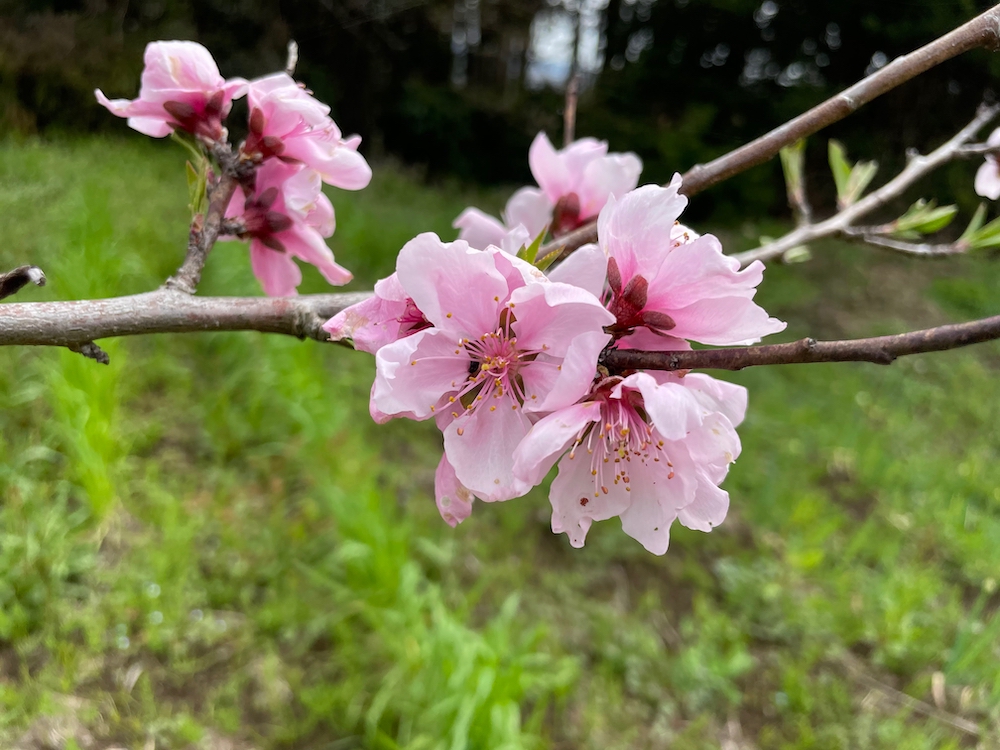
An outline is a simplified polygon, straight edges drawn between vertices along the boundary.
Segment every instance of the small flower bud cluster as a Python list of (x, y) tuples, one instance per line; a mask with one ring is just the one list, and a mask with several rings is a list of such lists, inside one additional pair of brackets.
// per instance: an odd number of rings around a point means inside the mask
[[(542, 134), (532, 147), (531, 163), (546, 200), (542, 225), (506, 227), (471, 208), (456, 222), (463, 234), (450, 244), (427, 232), (402, 247), (394, 274), (376, 284), (374, 297), (339, 313), (324, 326), (335, 340), (351, 338), (356, 348), (375, 354), (376, 372), (369, 411), (377, 422), (399, 417), (435, 421), (444, 436), (444, 453), (435, 476), (436, 501), (443, 519), (454, 527), (470, 515), (474, 500), (503, 501), (527, 494), (558, 463), (558, 474), (551, 486), (552, 528), (579, 548), (593, 522), (620, 516), (624, 531), (657, 555), (666, 552), (672, 521), (707, 532), (725, 519), (729, 495), (719, 487), (741, 447), (735, 430), (746, 410), (746, 389), (699, 373), (611, 372), (600, 365), (602, 353), (615, 347), (669, 351), (689, 349), (692, 341), (715, 345), (748, 344), (785, 327), (752, 301), (764, 267), (758, 262), (741, 271), (713, 235), (699, 236), (677, 222), (686, 202), (677, 176), (668, 187), (635, 187), (639, 174), (618, 180), (634, 156), (617, 157), (613, 170), (605, 163), (606, 145), (584, 140), (557, 154)], [(573, 221), (598, 214), (598, 244), (582, 247), (545, 276), (516, 250), (548, 227), (555, 235), (570, 228)], [(508, 202), (508, 222), (519, 199)]]
[(371, 169), (358, 150), (360, 136), (344, 137), (329, 115), (330, 109), (284, 72), (248, 82), (241, 78), (223, 79), (211, 54), (200, 44), (186, 41), (151, 42), (146, 48), (139, 96), (134, 100), (109, 100), (100, 90), (94, 91), (98, 101), (112, 113), (128, 119), (128, 126), (151, 137), (164, 137), (176, 131), (189, 134), (206, 147), (226, 142), (228, 134), (222, 123), (230, 112), (233, 100), (247, 95), (249, 107), (249, 135), (240, 147), (239, 160), (257, 166), (253, 178), (244, 182), (224, 213), (227, 219), (235, 219), (239, 239), (250, 240), (252, 268), (268, 296), (294, 295), (302, 277), (293, 257), (314, 265), (331, 284), (343, 285), (352, 279), (351, 273), (333, 261), (334, 257), (323, 239), (332, 235), (335, 226), (333, 205), (322, 192), (322, 182), (347, 190), (363, 189), (371, 180)]

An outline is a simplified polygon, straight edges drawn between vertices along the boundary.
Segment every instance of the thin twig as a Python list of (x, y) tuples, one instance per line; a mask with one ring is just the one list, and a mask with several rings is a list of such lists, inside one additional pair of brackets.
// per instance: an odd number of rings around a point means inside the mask
[(877, 231), (878, 227), (849, 227), (842, 232), (843, 236), (848, 239), (910, 255), (925, 258), (942, 258), (967, 253), (969, 249), (968, 243), (959, 240), (954, 242), (946, 243), (920, 243), (910, 242), (889, 237)]
[(227, 144), (215, 144), (213, 150), (222, 172), (217, 182), (209, 186), (209, 202), (208, 209), (204, 217), (199, 216), (192, 222), (186, 256), (179, 270), (164, 283), (164, 288), (174, 289), (192, 295), (196, 292), (205, 263), (220, 234), (226, 211), (233, 196), (241, 183), (249, 178), (249, 173)]
[(25, 265), (14, 269), (6, 273), (0, 274), (0, 300), (13, 295), (29, 283), (33, 283), (38, 286), (45, 286), (46, 278), (41, 269), (36, 266)]
[(576, 114), (577, 108), (579, 88), (579, 74), (574, 74), (570, 79), (567, 84), (565, 95), (564, 118), (564, 147), (569, 145), (574, 141), (575, 137)]
[(819, 341), (809, 338), (785, 344), (670, 352), (630, 350), (609, 350), (602, 355), (601, 364), (613, 373), (634, 370), (661, 370), (670, 371), (700, 369), (740, 370), (750, 366), (836, 362), (868, 362), (887, 366), (900, 356), (947, 350), (1000, 339), (1000, 315), (971, 322), (947, 325), (908, 333), (870, 338), (838, 341)]
[[(684, 173), (681, 192), (690, 197), (748, 169), (768, 161), (778, 154), (780, 149), (843, 119), (867, 103), (951, 58), (980, 47), (995, 49), (1000, 43), (1000, 3), (958, 28), (911, 53), (900, 57), (842, 92), (755, 140), (703, 165), (695, 165)], [(581, 246), (596, 241), (596, 222), (592, 222), (539, 249), (539, 258), (562, 248), (571, 251)]]
[(844, 235), (855, 222), (896, 198), (921, 178), (955, 158), (958, 151), (973, 138), (980, 130), (1000, 113), (1000, 106), (982, 106), (973, 120), (951, 139), (926, 156), (914, 155), (900, 174), (878, 189), (824, 221), (800, 227), (774, 241), (755, 249), (734, 255), (744, 267), (755, 260), (767, 261), (780, 257), (790, 249), (825, 237)]

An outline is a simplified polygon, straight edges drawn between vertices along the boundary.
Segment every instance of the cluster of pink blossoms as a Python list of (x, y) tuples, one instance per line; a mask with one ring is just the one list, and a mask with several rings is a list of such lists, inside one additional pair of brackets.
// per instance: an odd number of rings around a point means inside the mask
[(198, 43), (183, 41), (152, 42), (146, 48), (139, 96), (134, 100), (109, 100), (100, 90), (94, 91), (98, 101), (114, 114), (128, 118), (128, 126), (151, 137), (164, 137), (177, 130), (189, 133), (208, 146), (224, 141), (228, 135), (222, 124), (231, 109), (233, 100), (247, 95), (249, 106), (249, 135), (240, 148), (239, 158), (258, 165), (253, 183), (234, 195), (225, 217), (242, 220), (238, 237), (250, 241), (252, 268), (267, 294), (277, 296), (294, 295), (302, 276), (293, 256), (317, 267), (330, 284), (343, 285), (352, 279), (351, 273), (336, 263), (323, 238), (331, 236), (335, 227), (333, 206), (321, 190), (322, 182), (348, 190), (362, 189), (371, 181), (371, 168), (358, 152), (360, 136), (345, 138), (329, 115), (330, 110), (284, 72), (248, 82), (240, 78), (224, 80), (211, 54)]
[[(548, 226), (489, 226), (473, 208), (459, 218), (463, 236), (448, 244), (431, 233), (420, 235), (401, 248), (395, 274), (375, 285), (375, 296), (340, 313), (325, 325), (334, 340), (351, 338), (356, 348), (375, 354), (377, 372), (371, 395), (371, 414), (379, 422), (396, 417), (435, 421), (444, 436), (444, 453), (436, 473), (436, 499), (441, 516), (453, 527), (470, 515), (474, 498), (493, 503), (525, 495), (558, 463), (550, 494), (553, 531), (567, 534), (572, 546), (582, 546), (592, 522), (619, 516), (624, 530), (656, 555), (666, 552), (672, 521), (707, 532), (725, 519), (729, 495), (719, 487), (741, 447), (735, 430), (746, 410), (746, 389), (702, 374), (643, 372), (611, 374), (598, 363), (607, 348), (688, 349), (692, 341), (715, 345), (748, 344), (785, 327), (752, 301), (764, 267), (758, 262), (741, 271), (736, 260), (726, 257), (714, 235), (697, 236), (677, 223), (686, 203), (677, 176), (668, 187), (646, 186), (633, 190), (638, 173), (619, 200), (614, 195), (619, 182), (603, 192), (593, 172), (621, 174), (588, 157), (605, 158), (606, 146), (572, 145), (557, 155), (542, 135), (532, 148), (532, 168), (544, 186), (542, 164), (569, 162), (555, 200), (547, 193)], [(515, 255), (523, 243), (559, 221), (558, 204), (567, 196), (598, 215), (599, 244), (582, 247), (547, 275)], [(604, 195), (602, 204), (592, 210), (591, 197)]]

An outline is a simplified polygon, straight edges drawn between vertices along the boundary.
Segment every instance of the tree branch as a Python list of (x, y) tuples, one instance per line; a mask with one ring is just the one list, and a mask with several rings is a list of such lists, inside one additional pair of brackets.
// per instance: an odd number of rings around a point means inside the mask
[(218, 239), (227, 208), (237, 188), (252, 176), (253, 164), (242, 162), (226, 143), (215, 143), (212, 148), (221, 170), (221, 175), (216, 183), (209, 186), (209, 206), (204, 217), (197, 216), (191, 225), (186, 256), (179, 270), (163, 284), (164, 288), (176, 290), (192, 295), (196, 292), (207, 257)]
[(0, 274), (0, 300), (13, 295), (29, 283), (33, 283), (38, 286), (45, 286), (46, 278), (41, 269), (35, 266), (25, 265), (14, 269), (6, 273)]
[(917, 256), (923, 258), (939, 258), (966, 253), (969, 248), (967, 243), (960, 241), (948, 243), (915, 243), (889, 237), (877, 231), (878, 227), (851, 227), (844, 230), (843, 234), (847, 238), (875, 246), (892, 250), (903, 254)]
[[(1000, 45), (1000, 3), (958, 28), (911, 53), (900, 57), (837, 95), (753, 141), (730, 152), (704, 165), (695, 165), (684, 173), (681, 192), (690, 197), (746, 170), (768, 161), (778, 154), (780, 149), (843, 119), (867, 103), (951, 58), (980, 47), (995, 49)], [(543, 246), (539, 251), (540, 258), (559, 249), (571, 251), (585, 244), (597, 241), (595, 221)]]
[(371, 292), (311, 295), (282, 298), (196, 297), (175, 289), (165, 288), (156, 291), (132, 296), (106, 299), (39, 303), (13, 303), (0, 307), (0, 345), (67, 346), (76, 350), (101, 338), (159, 333), (180, 333), (214, 331), (254, 331), (283, 334), (326, 341), (330, 338), (321, 326), (337, 312), (370, 296)]
[(972, 121), (951, 139), (926, 156), (913, 155), (902, 172), (878, 189), (824, 221), (800, 227), (775, 241), (749, 251), (732, 255), (745, 267), (755, 260), (767, 261), (780, 257), (790, 249), (821, 238), (839, 235), (850, 236), (850, 227), (860, 218), (887, 204), (924, 176), (954, 159), (968, 142), (973, 139), (980, 130), (1000, 113), (1000, 106), (981, 106)]
[(887, 366), (900, 356), (948, 350), (988, 341), (1000, 339), (1000, 315), (980, 320), (894, 335), (852, 340), (819, 341), (809, 338), (785, 344), (670, 352), (631, 350), (609, 350), (602, 355), (600, 364), (612, 372), (646, 369), (672, 371), (696, 369), (740, 370), (752, 366), (831, 362), (868, 362)]

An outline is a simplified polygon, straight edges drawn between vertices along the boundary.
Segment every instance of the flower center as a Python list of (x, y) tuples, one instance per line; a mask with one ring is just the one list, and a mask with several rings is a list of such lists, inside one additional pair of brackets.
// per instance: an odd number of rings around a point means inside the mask
[[(627, 392), (622, 399), (603, 398), (601, 408), (601, 423), (589, 425), (580, 433), (569, 453), (569, 459), (574, 460), (579, 449), (584, 447), (591, 459), (591, 473), (594, 479), (594, 497), (609, 493), (609, 483), (613, 485), (623, 484), (626, 491), (630, 493), (630, 471), (634, 468), (662, 462), (669, 468), (668, 479), (673, 478), (673, 466), (665, 452), (665, 443), (640, 411), (643, 402), (637, 393)], [(590, 501), (581, 497), (580, 504), (585, 505)]]

